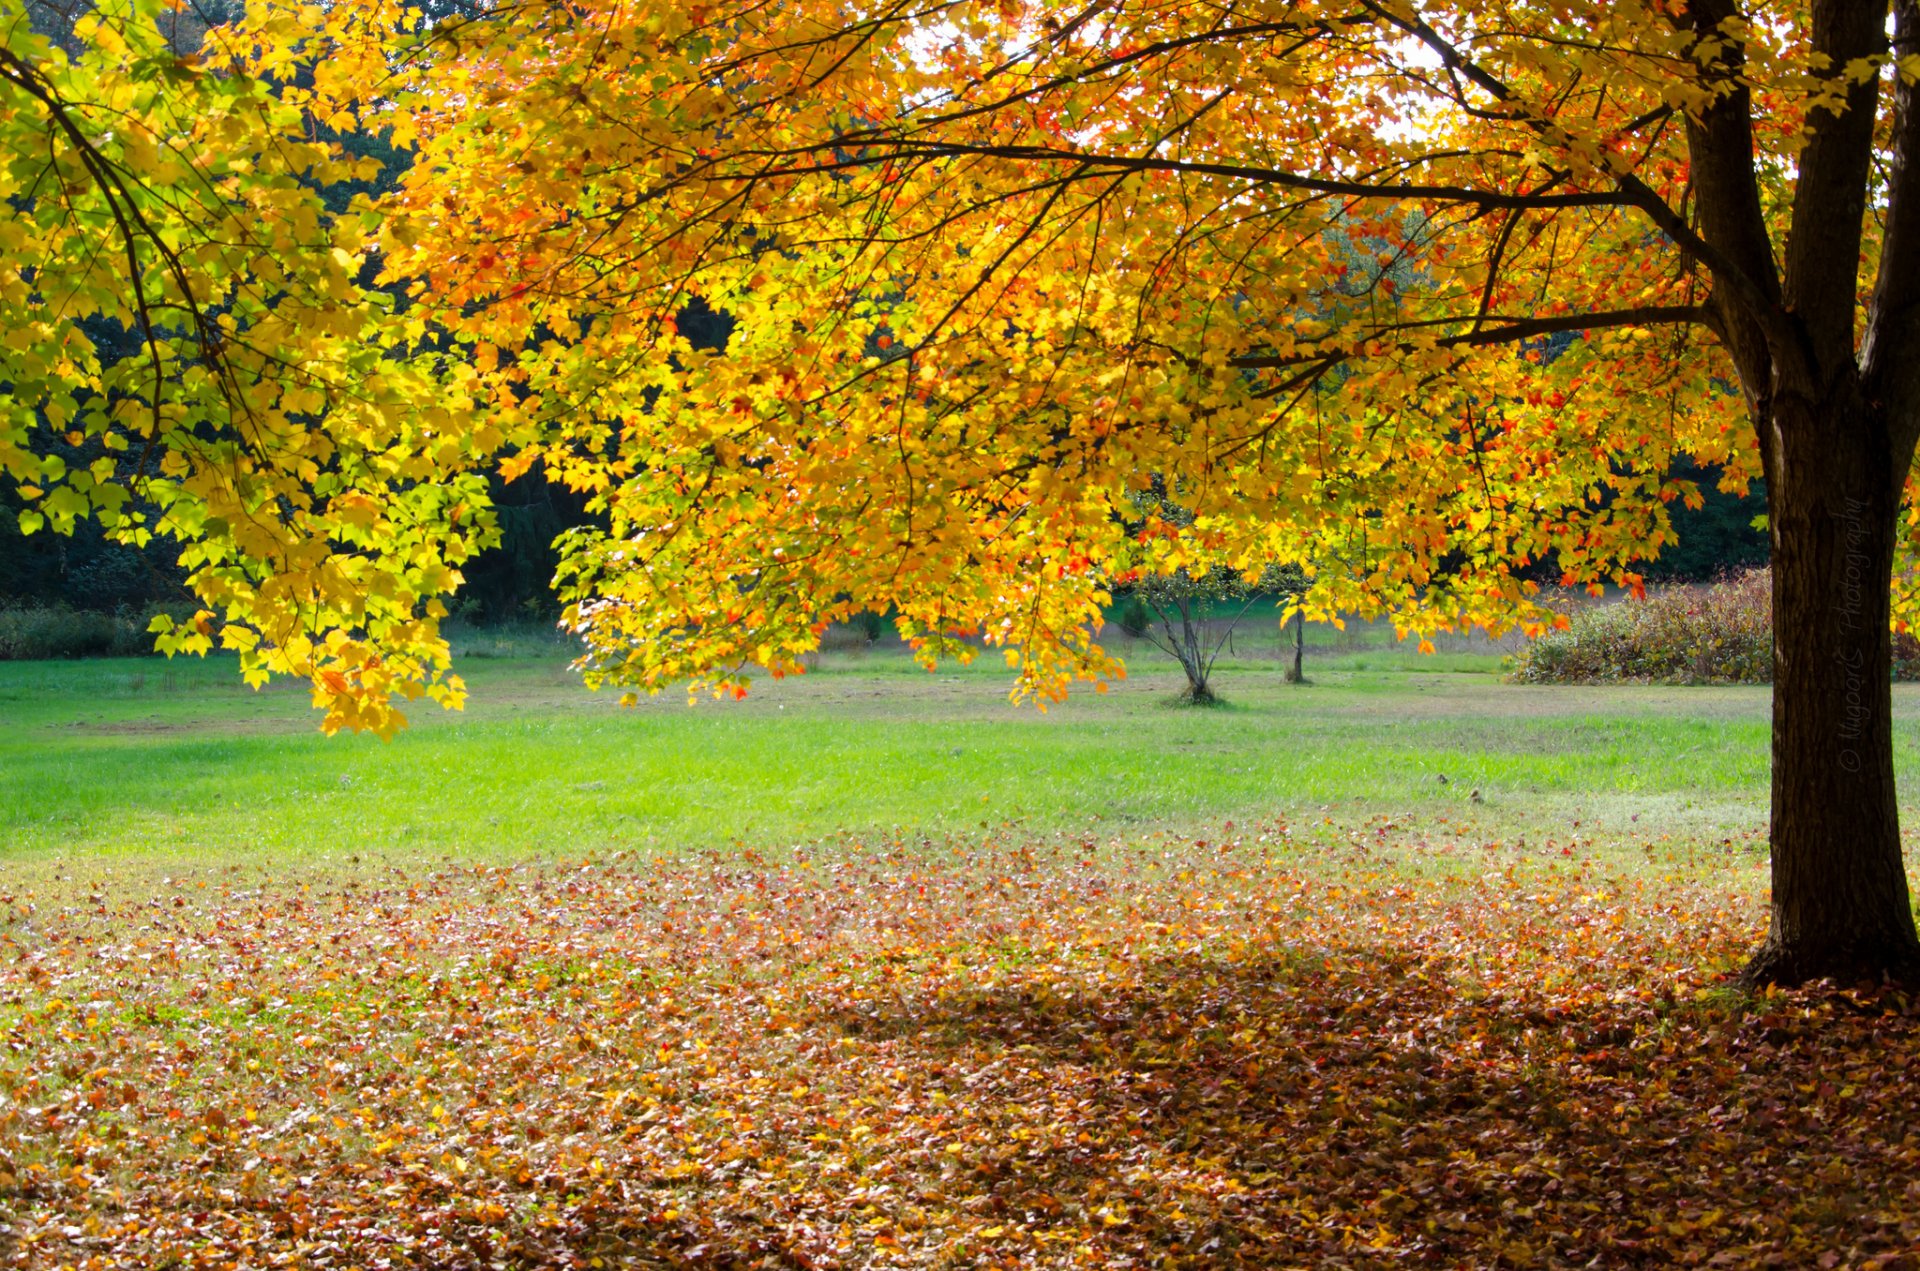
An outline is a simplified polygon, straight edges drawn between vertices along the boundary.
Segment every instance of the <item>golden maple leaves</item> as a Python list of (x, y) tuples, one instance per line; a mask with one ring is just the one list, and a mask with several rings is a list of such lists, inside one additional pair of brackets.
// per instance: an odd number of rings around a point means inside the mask
[(461, 695), (435, 627), (434, 600), (459, 584), (458, 565), (492, 534), (483, 481), (468, 472), (467, 408), (433, 356), (403, 340), (386, 298), (362, 285), (366, 231), (358, 213), (338, 216), (322, 201), (326, 186), (372, 177), (380, 165), (309, 135), (309, 122), (216, 31), (197, 59), (182, 60), (162, 36), (159, 5), (83, 21), (72, 55), (11, 20), (0, 78), (0, 184), (19, 212), (0, 236), (9, 321), (3, 368), (13, 399), (0, 431), (0, 462), (29, 502), (21, 525), (64, 532), (89, 515), (125, 542), (175, 538), (204, 611), (188, 622), (158, 619), (159, 646), (168, 652), (237, 649), (250, 680), (281, 672), (308, 677), (327, 724), (388, 732), (400, 722), (391, 701), (427, 693), (453, 704)]
[[(1134, 570), (1303, 563), (1321, 571), (1310, 606), (1391, 610), (1411, 631), (1523, 613), (1527, 590), (1509, 566), (1557, 552), (1582, 574), (1608, 575), (1663, 536), (1669, 457), (1688, 447), (1747, 462), (1718, 426), (1729, 412), (1697, 343), (1650, 333), (1703, 295), (1695, 277), (1605, 185), (1643, 102), (1616, 84), (1581, 93), (1598, 126), (1527, 122), (1558, 56), (1522, 39), (1497, 65), (1513, 110), (1491, 122), (1447, 108), (1480, 104), (1409, 67), (1410, 18), (1273, 5), (1209, 22), (1180, 7), (1108, 6), (1080, 20), (1025, 5), (814, 15), (813, 37), (718, 17), (641, 41), (628, 10), (541, 11), (468, 26), (397, 95), (420, 123), (421, 157), (392, 208), (411, 245), (387, 263), (464, 309), (449, 325), (527, 355), (489, 371), (517, 388), (529, 445), (598, 494), (609, 528), (574, 535), (561, 574), (593, 677), (651, 688), (686, 677), (731, 687), (739, 665), (791, 668), (822, 622), (880, 603), (934, 653), (962, 633), (1007, 646), (1024, 691), (1046, 696), (1114, 668), (1089, 637), (1114, 580)], [(1191, 532), (1136, 541), (1123, 530), (1127, 493), (1158, 475), (1197, 513)], [(673, 322), (693, 294), (736, 319), (724, 356), (690, 347)], [(442, 209), (473, 179), (520, 192), (450, 224)], [(512, 243), (518, 264), (503, 272), (459, 272), (478, 244)], [(1683, 166), (1652, 144), (1637, 167), (1670, 189)], [(1255, 51), (1266, 70), (1256, 79), (1233, 69)], [(1619, 426), (1658, 409), (1665, 427)], [(539, 342), (558, 323), (578, 337)]]
[[(392, 727), (384, 695), (452, 687), (434, 607), (492, 528), (479, 470), (530, 467), (592, 494), (599, 522), (568, 537), (561, 579), (591, 678), (653, 688), (682, 679), (733, 689), (746, 665), (792, 670), (824, 622), (880, 605), (932, 656), (1003, 644), (1032, 695), (1116, 670), (1093, 639), (1110, 587), (1129, 571), (1300, 562), (1318, 573), (1307, 609), (1388, 612), (1408, 631), (1532, 617), (1516, 568), (1554, 555), (1578, 577), (1628, 579), (1629, 562), (1667, 542), (1672, 459), (1688, 453), (1745, 480), (1757, 464), (1726, 366), (1700, 322), (1708, 284), (1667, 227), (1683, 224), (1690, 179), (1680, 112), (1728, 89), (1727, 60), (1660, 7), (1262, 4), (1209, 14), (1183, 5), (902, 5), (866, 13), (798, 0), (775, 11), (580, 4), (427, 22), (398, 5), (263, 8), (163, 76), (146, 15), (116, 25), (73, 64), (48, 48), (19, 54), (75, 108), (145, 120), (96, 144), (152, 203), (151, 295), (210, 315), (201, 329), (142, 320), (100, 253), (130, 236), (103, 220), (78, 147), (49, 161), (93, 218), (49, 215), (0, 239), (10, 261), (47, 251), (60, 265), (0, 282), (41, 310), (8, 335), (40, 391), (10, 427), (1, 458), (57, 525), (82, 514), (202, 542), (195, 582), (255, 671), (309, 674), (332, 723)], [(1857, 69), (1810, 66), (1794, 9), (1729, 31), (1784, 158), (1805, 114)], [(410, 165), (391, 197), (331, 212), (316, 191), (367, 169), (310, 131), (380, 136)], [(90, 445), (154, 463), (47, 471), (29, 417), (78, 422)], [(1190, 531), (1140, 542), (1124, 532), (1128, 493), (1158, 477), (1196, 514)], [(161, 338), (106, 367), (61, 316), (97, 310)], [(675, 323), (695, 296), (733, 318), (725, 351), (695, 348)], [(7, 126), (43, 138), (54, 124), (19, 97)], [(35, 188), (32, 150), (15, 146), (11, 189)], [(197, 630), (166, 637), (185, 650), (215, 639)], [(154, 193), (181, 173), (189, 198)]]

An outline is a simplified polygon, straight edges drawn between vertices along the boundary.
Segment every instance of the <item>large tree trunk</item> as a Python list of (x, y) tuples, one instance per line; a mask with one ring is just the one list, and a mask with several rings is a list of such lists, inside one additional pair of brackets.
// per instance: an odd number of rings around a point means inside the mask
[(1850, 375), (1815, 399), (1784, 393), (1772, 403), (1773, 450), (1768, 466), (1775, 638), (1771, 850), (1771, 931), (1745, 973), (1750, 982), (1794, 984), (1826, 976), (1848, 981), (1920, 973), (1920, 952), (1902, 859), (1892, 755), (1890, 589), (1901, 467), (1883, 412), (1868, 404)]

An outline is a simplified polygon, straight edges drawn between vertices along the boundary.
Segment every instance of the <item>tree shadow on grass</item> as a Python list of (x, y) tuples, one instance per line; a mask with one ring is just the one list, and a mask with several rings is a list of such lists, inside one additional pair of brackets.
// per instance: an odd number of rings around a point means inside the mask
[(1183, 959), (1153, 963), (1114, 987), (1035, 973), (1010, 986), (837, 1014), (845, 1033), (937, 1075), (975, 1143), (930, 1167), (947, 1193), (972, 1189), (997, 1223), (1081, 1229), (1096, 1264), (1228, 1266), (1920, 1266), (1920, 1137), (1909, 1128), (1920, 1015), (1897, 999), (1795, 998), (1681, 1004), (1627, 993), (1610, 996), (1479, 996), (1435, 966), (1398, 961), (1381, 950), (1350, 948), (1239, 964)]

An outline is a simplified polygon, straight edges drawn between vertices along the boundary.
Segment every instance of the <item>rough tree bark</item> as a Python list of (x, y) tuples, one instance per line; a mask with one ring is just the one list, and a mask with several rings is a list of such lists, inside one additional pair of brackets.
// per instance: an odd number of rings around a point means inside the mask
[(1775, 624), (1771, 851), (1773, 892), (1770, 932), (1746, 972), (1756, 982), (1798, 983), (1825, 975), (1847, 979), (1920, 973), (1920, 956), (1902, 858), (1892, 757), (1890, 591), (1899, 492), (1895, 476), (1907, 466), (1893, 457), (1886, 424), (1860, 399), (1851, 376), (1825, 402), (1778, 402), (1785, 483), (1770, 486)]
[[(1771, 847), (1773, 884), (1769, 935), (1744, 972), (1750, 983), (1798, 983), (1818, 977), (1920, 977), (1920, 950), (1902, 858), (1892, 757), (1890, 595), (1898, 516), (1920, 426), (1920, 156), (1920, 119), (1910, 84), (1896, 86), (1884, 214), (1886, 227), (1872, 302), (1861, 330), (1857, 291), (1880, 80), (1876, 75), (1847, 88), (1844, 109), (1811, 112), (1783, 254), (1777, 262), (1759, 198), (1751, 98), (1741, 86), (1738, 45), (1728, 44), (1708, 71), (1721, 77), (1721, 96), (1687, 127), (1698, 201), (1694, 226), (1670, 226), (1713, 275), (1712, 320), (1733, 358), (1757, 431), (1767, 480), (1773, 556), (1775, 648)], [(1815, 0), (1811, 40), (1838, 78), (1846, 66), (1887, 53), (1887, 0)], [(1736, 13), (1732, 0), (1694, 0), (1687, 13), (1695, 31), (1712, 39)], [(1892, 9), (1899, 52), (1920, 48), (1920, 0), (1900, 0)]]

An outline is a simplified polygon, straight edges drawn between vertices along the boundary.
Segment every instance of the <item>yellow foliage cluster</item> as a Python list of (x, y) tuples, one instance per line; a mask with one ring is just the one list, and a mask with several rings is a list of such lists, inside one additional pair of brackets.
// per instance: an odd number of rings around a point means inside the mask
[[(151, 4), (95, 28), (77, 59), (15, 29), (0, 94), (5, 194), (29, 211), (0, 228), (0, 287), (10, 314), (0, 375), (14, 386), (0, 458), (56, 530), (90, 514), (124, 537), (181, 537), (208, 619), (162, 636), (167, 649), (240, 648), (249, 674), (306, 674), (332, 726), (393, 728), (393, 696), (459, 697), (436, 621), (466, 559), (494, 536), (484, 474), (544, 470), (592, 498), (597, 524), (567, 536), (560, 578), (589, 679), (652, 691), (677, 680), (737, 691), (747, 666), (794, 671), (828, 622), (883, 607), (928, 659), (1003, 648), (1023, 695), (1045, 700), (1119, 669), (1094, 638), (1113, 588), (1144, 572), (1299, 563), (1314, 575), (1306, 611), (1387, 614), (1407, 632), (1540, 620), (1524, 567), (1551, 557), (1575, 580), (1638, 583), (1630, 567), (1671, 540), (1668, 505), (1698, 493), (1669, 475), (1684, 454), (1746, 482), (1760, 465), (1688, 229), (1687, 116), (1733, 90), (1763, 95), (1760, 195), (1782, 228), (1806, 118), (1860, 78), (1898, 73), (1890, 59), (1832, 68), (1811, 54), (1802, 9), (1768, 5), (1704, 39), (1667, 0), (1558, 0), (1550, 5), (1262, 0), (1221, 10), (1149, 0), (1070, 7), (1006, 0), (851, 8), (833, 0), (756, 5), (585, 2), (434, 21), (399, 5), (257, 5), (186, 63), (161, 48)], [(396, 192), (331, 212), (326, 188), (367, 173), (325, 135), (378, 133), (410, 162)], [(1130, 495), (1158, 479), (1195, 518), (1178, 530), (1129, 528)], [(32, 442), (39, 420), (99, 441), (100, 462), (59, 472)], [(724, 351), (696, 347), (675, 325), (694, 296), (735, 320)], [(111, 360), (73, 322), (94, 313), (141, 334), (141, 348)]]

